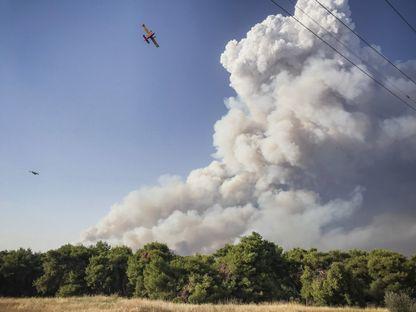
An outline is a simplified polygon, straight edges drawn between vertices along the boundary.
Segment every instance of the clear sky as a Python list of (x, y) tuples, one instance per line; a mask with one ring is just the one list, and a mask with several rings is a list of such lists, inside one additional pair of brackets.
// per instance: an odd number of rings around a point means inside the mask
[[(218, 62), (228, 40), (242, 38), (253, 25), (271, 14), (280, 13), (268, 0), (253, 0), (101, 1), (38, 1), (0, 0), (0, 249), (27, 247), (37, 250), (43, 250), (78, 240), (80, 231), (93, 224), (109, 211), (110, 206), (141, 185), (151, 185), (163, 174), (176, 174), (184, 176), (192, 169), (207, 165), (211, 161), (213, 125), (225, 112), (224, 98), (234, 94), (230, 87), (227, 73)], [(392, 59), (416, 59), (416, 36), (382, 0), (350, 0), (352, 15), (358, 31), (370, 41), (382, 47), (385, 54)], [(393, 1), (412, 24), (416, 25), (416, 2), (412, 0)], [(144, 22), (156, 33), (161, 47), (157, 49), (143, 42), (140, 24)], [(27, 170), (39, 170), (40, 176), (32, 176)], [(294, 7), (286, 0), (277, 0), (288, 7)]]

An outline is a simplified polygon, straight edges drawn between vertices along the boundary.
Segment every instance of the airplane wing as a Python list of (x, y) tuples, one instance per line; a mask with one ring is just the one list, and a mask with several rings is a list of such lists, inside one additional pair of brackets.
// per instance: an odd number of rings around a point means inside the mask
[(144, 25), (146, 24), (142, 24), (142, 26), (144, 30), (147, 35), (151, 34), (151, 30), (150, 32), (149, 29)]
[(159, 47), (159, 45), (154, 37), (152, 37), (150, 38), (156, 47)]

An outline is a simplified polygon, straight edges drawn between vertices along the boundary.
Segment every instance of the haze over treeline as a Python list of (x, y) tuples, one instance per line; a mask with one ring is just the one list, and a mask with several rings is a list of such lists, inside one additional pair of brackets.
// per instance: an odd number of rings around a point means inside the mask
[(258, 234), (253, 232), (250, 236), (244, 236), (238, 244), (225, 246), (208, 255), (179, 256), (163, 244), (155, 242), (147, 244), (135, 252), (124, 246), (111, 246), (103, 242), (87, 247), (80, 245), (65, 245), (57, 249), (42, 253), (34, 253), (29, 250), (22, 249), (0, 252), (0, 296), (49, 296), (116, 295), (168, 300), (193, 303), (222, 302), (232, 300), (247, 302), (294, 300), (309, 304), (326, 305), (345, 305), (364, 306), (370, 304), (382, 305), (385, 292), (404, 292), (416, 296), (416, 255), (409, 259), (398, 253), (380, 249), (368, 252), (359, 250), (321, 252), (315, 249), (306, 250), (297, 248), (285, 251), (275, 243), (265, 240)]

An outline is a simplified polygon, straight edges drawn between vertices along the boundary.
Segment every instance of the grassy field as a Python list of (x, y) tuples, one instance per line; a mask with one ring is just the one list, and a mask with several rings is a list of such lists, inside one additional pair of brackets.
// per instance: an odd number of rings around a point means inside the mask
[(94, 312), (103, 311), (126, 312), (131, 312), (135, 311), (140, 312), (163, 312), (172, 311), (177, 312), (181, 311), (190, 312), (211, 312), (215, 311), (236, 312), (246, 312), (250, 311), (257, 312), (281, 312), (285, 311), (292, 312), (356, 312), (360, 311), (373, 312), (388, 312), (384, 309), (369, 309), (348, 308), (306, 307), (301, 305), (291, 304), (276, 304), (242, 305), (229, 304), (219, 305), (201, 305), (177, 304), (160, 301), (154, 301), (138, 299), (128, 299), (116, 297), (74, 297), (72, 298), (25, 298), (21, 299), (15, 298), (0, 298), (0, 312), (7, 312), (21, 311), (32, 312), (36, 311), (49, 312), (83, 311)]

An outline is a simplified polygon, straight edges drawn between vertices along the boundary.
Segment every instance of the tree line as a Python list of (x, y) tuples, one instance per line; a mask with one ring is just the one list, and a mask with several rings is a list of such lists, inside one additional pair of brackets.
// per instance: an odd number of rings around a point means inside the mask
[(313, 305), (352, 306), (381, 305), (386, 292), (406, 293), (415, 298), (416, 292), (416, 255), (408, 258), (398, 253), (387, 250), (377, 249), (369, 252), (360, 250), (321, 252), (315, 249), (308, 250), (297, 248), (286, 251), (272, 242), (265, 240), (257, 232), (242, 238), (239, 243), (226, 246), (209, 255), (201, 255), (181, 256), (174, 253), (164, 244), (153, 242), (134, 252), (130, 248), (123, 246), (112, 247), (106, 243), (100, 242), (92, 246), (74, 245), (67, 244), (57, 249), (41, 253), (35, 253), (28, 249), (0, 251), (0, 296), (18, 297), (43, 296), (119, 295), (194, 303), (212, 303), (229, 301), (246, 302), (279, 301), (296, 301)]

